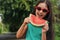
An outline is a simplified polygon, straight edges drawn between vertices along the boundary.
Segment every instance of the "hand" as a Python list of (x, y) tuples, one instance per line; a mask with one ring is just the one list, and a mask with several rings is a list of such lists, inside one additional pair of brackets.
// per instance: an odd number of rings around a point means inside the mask
[(24, 19), (24, 23), (26, 24), (29, 23), (29, 19), (30, 21), (29, 17), (28, 17)]

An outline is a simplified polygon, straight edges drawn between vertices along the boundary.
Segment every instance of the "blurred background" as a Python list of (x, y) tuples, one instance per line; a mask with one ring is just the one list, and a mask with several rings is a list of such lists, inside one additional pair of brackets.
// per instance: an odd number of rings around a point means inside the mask
[[(34, 8), (34, 7), (39, 0), (0, 0), (0, 35), (3, 34), (16, 32), (21, 25), (25, 17), (28, 17), (30, 13), (31, 13)], [(53, 18), (53, 22), (54, 32), (55, 40), (60, 40), (60, 0), (50, 0), (52, 4), (52, 8)]]

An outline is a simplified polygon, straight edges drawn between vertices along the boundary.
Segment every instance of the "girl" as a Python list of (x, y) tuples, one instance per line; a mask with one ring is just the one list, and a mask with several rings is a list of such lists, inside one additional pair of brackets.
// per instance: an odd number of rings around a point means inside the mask
[[(39, 28), (41, 28), (40, 26), (38, 29), (36, 26), (35, 28), (32, 26), (29, 25), (29, 23), (30, 21), (29, 20), (31, 19), (29, 17), (25, 18), (25, 19), (22, 25), (21, 26), (18, 31), (18, 30), (16, 35), (17, 38), (21, 38), (24, 34), (26, 32), (27, 29), (27, 33), (26, 33), (26, 40), (53, 40), (53, 29), (52, 29), (52, 13), (51, 13), (51, 5), (50, 5), (50, 2), (48, 0), (40, 0), (35, 7), (34, 11), (31, 13), (37, 17), (45, 20), (46, 22), (45, 22), (45, 26), (44, 27), (42, 27), (42, 34), (40, 34), (41, 30)], [(34, 33), (31, 31), (32, 29), (36, 29), (36, 30), (33, 30), (34, 31)], [(30, 29), (30, 28), (32, 28)], [(49, 23), (48, 23), (49, 22)], [(36, 28), (37, 28), (37, 29)], [(39, 30), (38, 30), (39, 29)], [(38, 31), (37, 31), (38, 30)], [(39, 32), (40, 31), (40, 32)], [(37, 32), (37, 33), (36, 33)]]

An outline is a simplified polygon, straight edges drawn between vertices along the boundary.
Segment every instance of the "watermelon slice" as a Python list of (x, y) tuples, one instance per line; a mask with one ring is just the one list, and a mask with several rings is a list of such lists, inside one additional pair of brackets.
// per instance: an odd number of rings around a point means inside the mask
[(45, 24), (46, 20), (39, 18), (32, 14), (31, 13), (29, 17), (30, 19), (30, 23), (36, 26), (41, 26)]

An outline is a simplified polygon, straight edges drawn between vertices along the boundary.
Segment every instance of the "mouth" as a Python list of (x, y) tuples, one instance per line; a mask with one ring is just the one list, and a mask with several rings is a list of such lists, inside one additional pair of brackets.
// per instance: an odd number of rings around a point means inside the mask
[(39, 18), (40, 17), (44, 16), (42, 14), (38, 14)]

